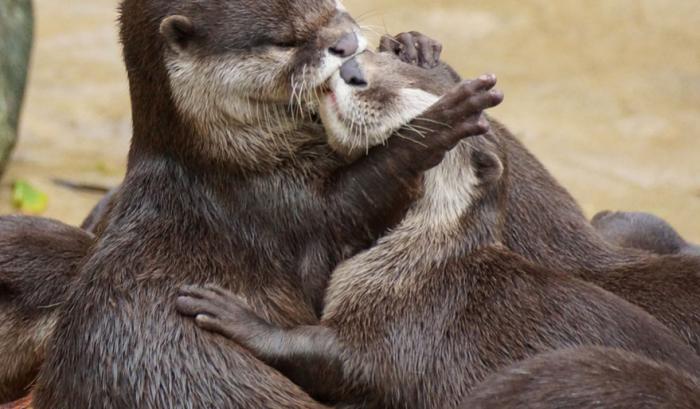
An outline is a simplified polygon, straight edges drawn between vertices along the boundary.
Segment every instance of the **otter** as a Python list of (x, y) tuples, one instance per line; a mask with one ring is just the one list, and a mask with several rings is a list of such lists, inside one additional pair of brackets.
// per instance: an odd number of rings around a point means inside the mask
[[(692, 245), (675, 255), (656, 255), (640, 249), (621, 247), (605, 239), (588, 220), (573, 197), (556, 180), (527, 148), (500, 123), (491, 120), (492, 131), (490, 137), (500, 139), (507, 149), (510, 165), (511, 190), (507, 196), (503, 229), (503, 245), (536, 264), (557, 271), (563, 271), (599, 286), (645, 309), (689, 344), (700, 354), (700, 315), (696, 307), (700, 302), (700, 259), (695, 253)], [(425, 47), (430, 51), (436, 48), (422, 41), (409, 41), (419, 50)], [(411, 48), (386, 40), (395, 48), (390, 50), (396, 54)], [(449, 75), (443, 75), (445, 80), (459, 81), (452, 69)], [(405, 32), (402, 37), (409, 37)]]
[[(457, 408), (479, 381), (503, 367), (536, 354), (574, 345), (597, 345), (623, 348), (698, 374), (700, 361), (694, 351), (648, 313), (612, 294), (564, 272), (557, 272), (538, 267), (500, 244), (507, 195), (510, 190), (508, 151), (500, 138), (485, 136), (467, 139), (448, 154), (441, 164), (425, 175), (423, 193), (399, 225), (365, 251), (343, 262), (333, 272), (320, 325), (288, 327), (276, 325), (248, 308), (246, 300), (217, 286), (184, 286), (175, 302), (178, 310), (208, 332), (218, 333), (248, 348), (258, 358), (281, 371), (320, 402), (371, 408)], [(354, 82), (335, 74), (331, 82), (332, 95), (324, 99), (319, 110), (333, 146), (352, 157), (366, 149), (362, 144), (380, 145), (401, 120), (395, 113), (405, 106), (430, 106), (448, 89), (427, 70), (403, 63), (390, 54), (364, 52), (340, 68), (355, 71)], [(357, 134), (351, 130), (349, 118), (364, 118)]]
[(602, 236), (609, 242), (620, 247), (643, 250), (660, 255), (685, 254), (700, 255), (700, 246), (689, 243), (665, 220), (653, 214), (641, 212), (619, 212), (603, 211), (594, 216), (591, 223)]
[(462, 409), (509, 409), (513, 408), (548, 409), (574, 408), (579, 409), (628, 409), (637, 408), (660, 409), (688, 409), (700, 407), (700, 380), (676, 368), (618, 349), (588, 347), (561, 350), (536, 356), (493, 375), (475, 388), (473, 393), (462, 405)]
[(0, 218), (0, 291), (0, 309), (4, 317), (0, 321), (0, 349), (3, 363), (0, 367), (0, 404), (17, 399), (28, 393), (27, 387), (35, 379), (47, 349), (49, 337), (56, 324), (59, 305), (66, 299), (69, 285), (62, 285), (73, 281), (83, 258), (94, 242), (93, 236), (79, 229), (51, 220), (32, 217), (4, 216)]
[(34, 402), (37, 409), (61, 407), (85, 408), (97, 406), (108, 408), (166, 407), (316, 408), (322, 406), (289, 381), (240, 347), (203, 333), (176, 313), (171, 300), (185, 282), (215, 282), (245, 298), (259, 314), (279, 325), (291, 326), (316, 322), (330, 266), (367, 245), (403, 216), (418, 191), (424, 172), (438, 164), (460, 139), (487, 131), (481, 112), (503, 100), (491, 75), (459, 85), (424, 113), (407, 110), (419, 119), (351, 165), (328, 149), (321, 126), (296, 119), (310, 115), (305, 109), (332, 73), (363, 47), (352, 19), (334, 1), (286, 0), (203, 2), (188, 0), (124, 0), (121, 4), (121, 35), (132, 97), (133, 135), (126, 177), (111, 208), (103, 231), (89, 253), (61, 310), (49, 350), (37, 382)]

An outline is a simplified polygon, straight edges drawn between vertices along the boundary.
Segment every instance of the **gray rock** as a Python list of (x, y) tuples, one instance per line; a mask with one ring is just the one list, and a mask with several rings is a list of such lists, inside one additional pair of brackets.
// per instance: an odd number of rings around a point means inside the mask
[(16, 143), (19, 119), (26, 82), (33, 34), (33, 16), (31, 0), (0, 0), (0, 174), (4, 169), (10, 154)]

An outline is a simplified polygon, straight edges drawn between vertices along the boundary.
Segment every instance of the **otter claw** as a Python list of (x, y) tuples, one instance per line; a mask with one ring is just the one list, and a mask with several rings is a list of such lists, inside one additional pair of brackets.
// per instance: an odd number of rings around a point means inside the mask
[(413, 31), (406, 33), (402, 33), (394, 37), (386, 35), (381, 38), (379, 52), (390, 52), (396, 55), (404, 62), (424, 68), (435, 68), (439, 63), (442, 50), (442, 45), (438, 42), (418, 32)]

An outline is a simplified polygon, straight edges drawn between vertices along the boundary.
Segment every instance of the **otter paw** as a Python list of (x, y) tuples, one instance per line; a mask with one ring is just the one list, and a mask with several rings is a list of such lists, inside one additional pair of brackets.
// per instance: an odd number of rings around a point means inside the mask
[(246, 342), (256, 335), (256, 331), (262, 320), (246, 306), (245, 302), (236, 295), (217, 286), (209, 285), (204, 287), (190, 286), (185, 286), (180, 289), (175, 305), (178, 312), (183, 315), (194, 318), (196, 325), (205, 330), (222, 335), (228, 338), (242, 343)]
[(419, 32), (411, 31), (413, 32), (401, 33), (394, 37), (387, 35), (381, 37), (379, 49), (380, 52), (390, 52), (396, 55), (404, 62), (424, 68), (434, 68), (438, 66), (443, 48), (441, 43)]
[(498, 105), (503, 101), (503, 94), (499, 91), (494, 89), (498, 79), (493, 75), (484, 75), (475, 80), (462, 82), (442, 98), (422, 116), (414, 121), (425, 125), (430, 124), (437, 132), (437, 143), (444, 143), (443, 148), (450, 149), (456, 145), (463, 138), (485, 134), (489, 131), (489, 122), (483, 115), (483, 111)]

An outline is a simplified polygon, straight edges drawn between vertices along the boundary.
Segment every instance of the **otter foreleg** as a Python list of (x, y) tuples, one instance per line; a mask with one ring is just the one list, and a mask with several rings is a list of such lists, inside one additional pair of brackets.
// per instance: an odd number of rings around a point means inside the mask
[(176, 305), (178, 311), (184, 315), (192, 317), (200, 328), (219, 334), (238, 343), (248, 349), (259, 359), (281, 372), (317, 400), (324, 402), (350, 400), (349, 391), (345, 390), (343, 354), (347, 353), (339, 342), (333, 329), (319, 325), (313, 326), (301, 326), (288, 329), (269, 323), (252, 312), (237, 295), (215, 286), (197, 287), (188, 286), (181, 289)]

